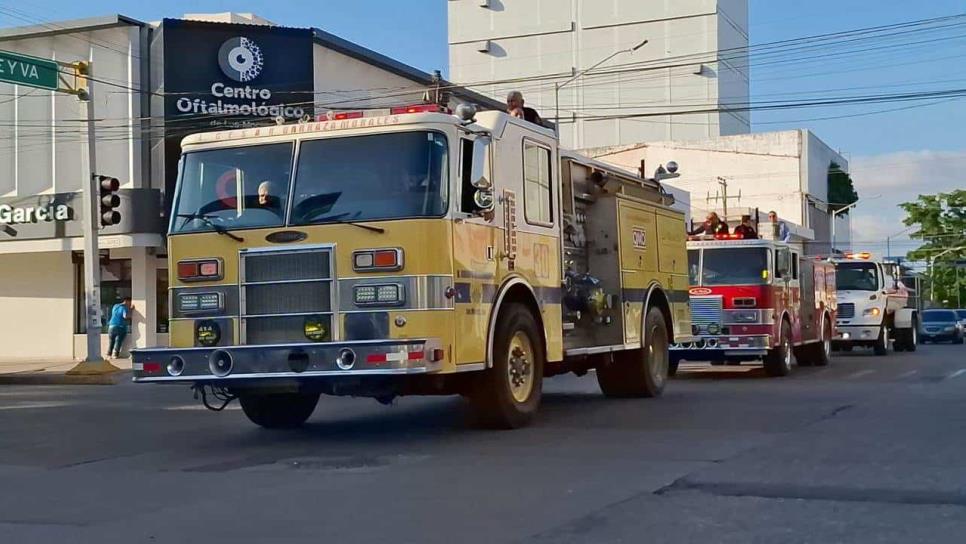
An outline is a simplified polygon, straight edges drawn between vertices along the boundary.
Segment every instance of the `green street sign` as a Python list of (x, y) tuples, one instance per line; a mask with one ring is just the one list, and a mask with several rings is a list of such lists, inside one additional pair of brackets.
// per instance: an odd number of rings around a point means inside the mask
[(57, 63), (50, 60), (4, 51), (0, 51), (0, 81), (49, 90), (57, 90), (59, 86), (59, 67)]

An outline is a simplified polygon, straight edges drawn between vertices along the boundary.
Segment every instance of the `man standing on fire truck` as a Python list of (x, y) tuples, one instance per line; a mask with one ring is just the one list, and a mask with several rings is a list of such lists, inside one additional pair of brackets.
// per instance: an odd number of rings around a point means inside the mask
[(728, 234), (730, 227), (720, 219), (716, 212), (710, 212), (707, 216), (706, 220), (702, 225), (688, 233), (690, 235), (707, 234), (711, 235), (720, 234)]

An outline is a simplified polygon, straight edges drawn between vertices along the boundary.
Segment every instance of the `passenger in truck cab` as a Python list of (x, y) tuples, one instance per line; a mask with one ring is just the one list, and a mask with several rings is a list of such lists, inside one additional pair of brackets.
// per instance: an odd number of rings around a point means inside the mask
[(779, 240), (783, 242), (788, 242), (790, 239), (790, 232), (787, 226), (783, 221), (779, 221), (776, 211), (769, 211), (768, 217), (773, 229), (775, 229), (775, 239)]
[(740, 234), (746, 239), (756, 239), (758, 236), (756, 229), (751, 220), (751, 215), (742, 215), (740, 224), (734, 228), (734, 234)]
[(532, 123), (543, 126), (543, 122), (536, 110), (525, 106), (525, 102), (521, 91), (511, 91), (507, 96), (507, 113), (514, 117), (520, 118)]
[(282, 212), (280, 199), (275, 193), (275, 185), (270, 181), (266, 180), (261, 182), (258, 186), (257, 191), (257, 207), (274, 212), (280, 216)]
[(710, 212), (707, 216), (705, 222), (696, 229), (692, 230), (687, 234), (692, 235), (706, 234), (710, 235), (721, 234), (728, 234), (729, 228), (727, 224), (720, 219), (716, 212)]

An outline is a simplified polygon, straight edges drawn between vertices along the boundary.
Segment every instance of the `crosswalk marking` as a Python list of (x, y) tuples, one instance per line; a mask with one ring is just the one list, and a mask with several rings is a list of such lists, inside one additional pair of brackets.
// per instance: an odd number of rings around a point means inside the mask
[(957, 377), (966, 373), (966, 369), (959, 369), (948, 376), (946, 379), (953, 379)]
[(871, 374), (875, 372), (875, 370), (868, 369), (864, 370), (858, 371), (847, 376), (847, 379), (854, 379)]

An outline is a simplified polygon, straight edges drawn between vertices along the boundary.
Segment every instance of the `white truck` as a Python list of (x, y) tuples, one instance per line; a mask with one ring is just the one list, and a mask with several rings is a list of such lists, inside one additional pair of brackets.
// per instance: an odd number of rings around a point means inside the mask
[(851, 351), (854, 346), (872, 347), (874, 355), (882, 356), (887, 354), (891, 344), (896, 351), (915, 351), (918, 343), (918, 310), (910, 305), (910, 290), (901, 280), (899, 265), (895, 263), (872, 260), (870, 253), (862, 252), (831, 259), (836, 268), (837, 300), (838, 307), (837, 322), (837, 333), (833, 341), (833, 350)]

